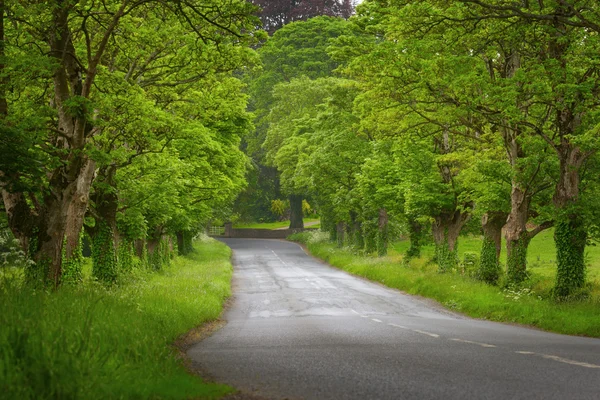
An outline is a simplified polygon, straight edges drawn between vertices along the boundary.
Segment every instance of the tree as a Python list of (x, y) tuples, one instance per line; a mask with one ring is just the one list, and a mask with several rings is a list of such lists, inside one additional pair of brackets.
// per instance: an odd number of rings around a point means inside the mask
[(349, 18), (354, 10), (354, 3), (349, 0), (302, 0), (298, 1), (292, 0), (280, 0), (276, 1), (260, 0), (251, 1), (262, 9), (259, 13), (264, 29), (272, 35), (276, 31), (291, 22), (298, 21), (304, 21), (314, 17), (325, 15), (336, 17)]
[[(6, 52), (14, 55), (5, 75), (12, 88), (25, 87), (24, 91), (9, 91), (7, 117), (4, 122), (5, 129), (19, 129), (39, 138), (33, 152), (51, 160), (34, 190), (9, 191), (8, 181), (29, 181), (29, 176), (8, 176), (3, 172), (3, 197), (12, 230), (37, 263), (41, 279), (47, 279), (57, 286), (61, 279), (63, 253), (68, 260), (77, 246), (89, 200), (90, 191), (101, 152), (97, 142), (111, 127), (111, 113), (102, 114), (102, 101), (110, 98), (129, 86), (140, 92), (147, 80), (120, 75), (119, 67), (128, 55), (120, 34), (132, 29), (144, 34), (168, 22), (186, 27), (188, 34), (197, 37), (191, 50), (195, 57), (207, 61), (222, 48), (241, 47), (254, 41), (253, 30), (252, 6), (238, 0), (222, 3), (218, 0), (209, 3), (183, 0), (171, 2), (122, 0), (110, 2), (86, 4), (59, 1), (30, 4), (11, 2), (6, 5), (12, 31), (6, 44)], [(171, 68), (172, 73), (161, 75), (159, 68), (151, 81), (163, 85), (192, 84), (209, 72), (211, 68), (185, 76), (186, 82), (182, 81), (179, 72), (187, 74), (189, 69)], [(138, 67), (155, 62), (159, 65), (165, 55), (172, 61), (177, 61), (172, 55), (173, 48), (167, 45), (164, 54), (159, 51), (148, 59), (135, 59), (131, 64), (133, 74)], [(36, 105), (30, 109), (42, 109), (28, 126), (22, 127), (27, 104)], [(24, 59), (36, 63), (33, 68), (21, 69), (18, 63)], [(34, 79), (24, 84), (28, 74), (34, 75)]]
[[(270, 122), (269, 115), (275, 103), (273, 95), (273, 89), (277, 84), (305, 76), (311, 79), (330, 76), (332, 72), (338, 65), (326, 52), (332, 38), (336, 38), (349, 31), (347, 21), (340, 18), (321, 16), (305, 21), (293, 22), (276, 31), (263, 47), (259, 51), (263, 65), (263, 70), (253, 76), (249, 76), (249, 109), (257, 115), (255, 121), (256, 129), (255, 134), (246, 138), (246, 151), (253, 159), (256, 164), (266, 164), (264, 144)], [(302, 227), (302, 217), (301, 213), (302, 193), (293, 193), (288, 191), (291, 208), (291, 222), (290, 227)]]

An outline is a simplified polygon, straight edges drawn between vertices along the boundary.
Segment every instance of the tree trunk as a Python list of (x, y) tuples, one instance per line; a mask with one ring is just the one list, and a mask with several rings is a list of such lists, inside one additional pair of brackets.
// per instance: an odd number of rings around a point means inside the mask
[(457, 241), (461, 230), (470, 217), (470, 213), (464, 213), (456, 209), (453, 213), (442, 213), (435, 217), (432, 229), (436, 250), (436, 258), (440, 272), (446, 272), (457, 266), (458, 259), (457, 254)]
[(300, 229), (304, 228), (303, 222), (302, 201), (303, 199), (301, 195), (289, 195), (290, 211), (290, 222), (289, 229), (300, 228)]
[(109, 168), (102, 171), (104, 177), (102, 186), (108, 186), (108, 190), (97, 188), (94, 197), (95, 210), (93, 214), (95, 218), (95, 227), (89, 231), (94, 250), (92, 255), (93, 267), (93, 276), (99, 280), (108, 283), (114, 282), (117, 278), (119, 269), (117, 251), (119, 244), (117, 225), (118, 197), (114, 181), (115, 168)]
[(558, 149), (560, 165), (560, 173), (554, 194), (553, 201), (558, 210), (558, 216), (554, 238), (557, 254), (557, 272), (554, 293), (558, 298), (565, 298), (584, 286), (586, 269), (584, 257), (587, 238), (587, 233), (581, 213), (578, 208), (579, 188), (580, 178), (579, 173), (585, 158), (583, 153), (578, 147), (571, 145), (564, 139)]
[(345, 236), (345, 231), (346, 223), (342, 221), (336, 223), (336, 235), (337, 245), (338, 247), (342, 247), (344, 246)]
[(177, 243), (178, 255), (186, 255), (192, 252), (192, 242), (193, 236), (191, 231), (187, 230), (181, 230), (176, 232)]
[(384, 256), (387, 254), (388, 240), (388, 222), (389, 220), (386, 208), (380, 208), (379, 211), (378, 221), (377, 242), (377, 248), (378, 256)]
[(407, 259), (420, 257), (421, 253), (421, 243), (423, 235), (423, 228), (422, 224), (415, 219), (409, 217), (408, 223), (409, 233), (410, 246), (406, 254)]
[(531, 200), (515, 181), (511, 191), (511, 210), (508, 217), (505, 228), (505, 233), (507, 252), (507, 277), (509, 282), (518, 284), (527, 278), (527, 261), (526, 256), (530, 238), (528, 234), (526, 225), (529, 217), (529, 209)]
[(482, 220), (483, 242), (480, 257), (479, 271), (477, 275), (479, 279), (491, 284), (495, 284), (500, 276), (500, 266), (499, 259), (501, 251), (502, 228), (506, 223), (508, 214), (504, 212), (488, 212), (482, 216)]

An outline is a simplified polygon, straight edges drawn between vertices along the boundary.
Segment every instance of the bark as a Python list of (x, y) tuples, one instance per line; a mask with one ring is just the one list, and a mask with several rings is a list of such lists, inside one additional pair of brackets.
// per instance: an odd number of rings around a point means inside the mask
[(407, 258), (420, 257), (421, 253), (421, 242), (423, 235), (423, 228), (422, 224), (413, 218), (409, 218), (408, 224), (409, 230), (409, 234), (410, 246), (406, 254)]
[[(4, 23), (4, 11), (5, 9), (4, 0), (0, 0), (0, 76), (3, 76), (5, 66), (3, 62), (5, 55), (5, 46)], [(5, 94), (6, 86), (7, 82), (6, 78), (1, 78), (0, 83), (0, 119), (4, 119), (8, 114), (8, 106)]]
[(456, 244), (462, 228), (470, 218), (470, 213), (461, 211), (457, 209), (454, 212), (442, 213), (435, 217), (432, 227), (433, 236), (436, 248), (436, 257), (440, 272), (444, 272), (449, 270), (456, 266), (457, 260)]
[(386, 208), (379, 208), (378, 222), (377, 243), (377, 250), (379, 256), (383, 256), (387, 254), (388, 240), (388, 224), (389, 220)]
[(482, 229), (484, 238), (494, 243), (495, 249), (496, 259), (499, 260), (501, 252), (502, 242), (502, 229), (506, 223), (508, 217), (508, 213), (499, 211), (492, 211), (485, 213), (482, 217)]
[(290, 222), (289, 229), (300, 228), (304, 228), (303, 221), (302, 203), (303, 197), (300, 195), (289, 195), (290, 211)]
[(491, 284), (496, 284), (500, 276), (501, 269), (499, 259), (501, 251), (502, 228), (506, 222), (508, 213), (503, 212), (494, 211), (486, 213), (482, 217), (482, 221), (483, 241), (479, 259), (479, 266), (477, 274), (477, 278)]
[(345, 233), (346, 223), (342, 221), (336, 223), (336, 238), (338, 247), (343, 247), (345, 239)]

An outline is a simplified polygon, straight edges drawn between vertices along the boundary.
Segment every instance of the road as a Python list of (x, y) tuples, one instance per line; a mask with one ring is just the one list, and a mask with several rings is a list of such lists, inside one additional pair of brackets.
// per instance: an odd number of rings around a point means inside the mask
[(223, 239), (234, 251), (233, 306), (224, 314), (227, 324), (213, 335), (191, 348), (187, 354), (217, 381), (230, 384), (244, 392), (275, 399), (595, 399), (600, 399), (600, 340), (547, 333), (526, 328), (472, 319), (445, 311), (432, 302), (369, 282), (328, 266), (308, 255), (296, 244), (278, 240)]

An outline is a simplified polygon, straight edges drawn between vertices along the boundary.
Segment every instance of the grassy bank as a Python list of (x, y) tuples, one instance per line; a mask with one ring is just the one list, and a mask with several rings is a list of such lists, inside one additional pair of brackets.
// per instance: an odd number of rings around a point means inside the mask
[(179, 336), (201, 323), (217, 318), (221, 312), (223, 300), (230, 295), (230, 249), (217, 241), (196, 242), (195, 250), (190, 256), (176, 258), (170, 267), (159, 273), (139, 272), (126, 283), (109, 289), (89, 283), (74, 287), (64, 287), (54, 293), (35, 291), (5, 282), (0, 289), (0, 398), (15, 399), (38, 399), (53, 398), (76, 399), (154, 399), (217, 398), (231, 391), (229, 387), (205, 382), (187, 373), (171, 344)]
[[(346, 248), (337, 248), (334, 244), (327, 242), (322, 234), (303, 233), (291, 236), (291, 239), (305, 243), (312, 254), (343, 270), (409, 293), (432, 298), (449, 308), (476, 318), (529, 325), (559, 333), (600, 337), (600, 299), (597, 295), (597, 284), (592, 284), (592, 297), (586, 301), (562, 303), (555, 303), (547, 294), (548, 286), (552, 284), (553, 280), (548, 268), (541, 274), (536, 273), (537, 267), (532, 268), (532, 277), (522, 289), (504, 289), (479, 282), (468, 276), (457, 273), (438, 274), (436, 265), (430, 262), (429, 249), (425, 249), (424, 256), (413, 260), (407, 265), (402, 263), (402, 257), (398, 251), (391, 251), (389, 256), (378, 258), (358, 256)], [(402, 249), (405, 244), (399, 244), (394, 247)]]

